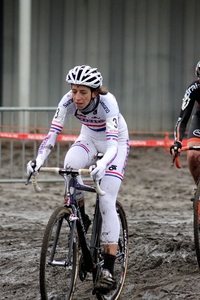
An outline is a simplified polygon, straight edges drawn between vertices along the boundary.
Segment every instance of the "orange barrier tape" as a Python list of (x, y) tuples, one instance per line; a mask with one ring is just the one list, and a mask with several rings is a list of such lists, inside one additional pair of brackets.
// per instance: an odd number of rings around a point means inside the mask
[[(4, 132), (0, 132), (0, 138), (15, 139), (35, 140), (43, 140), (46, 136), (46, 134), (22, 133), (16, 133)], [(59, 135), (57, 139), (57, 140), (62, 141), (75, 141), (75, 140), (77, 137), (77, 135)]]
[(165, 145), (164, 140), (130, 140), (130, 146), (162, 146), (164, 147)]
[[(173, 140), (171, 140), (169, 139), (167, 134), (166, 134), (164, 139), (162, 140), (130, 140), (130, 146), (134, 147), (135, 146), (145, 147), (154, 146), (161, 146), (165, 148), (165, 150), (168, 150), (171, 145), (173, 144)], [(5, 132), (0, 132), (0, 138), (9, 139), (16, 139), (35, 140), (43, 140), (46, 136), (46, 134), (25, 133)], [(71, 142), (75, 141), (77, 137), (77, 135), (64, 135), (60, 134), (57, 139), (58, 141), (62, 141)], [(186, 141), (183, 141), (183, 146), (187, 145), (186, 144)]]

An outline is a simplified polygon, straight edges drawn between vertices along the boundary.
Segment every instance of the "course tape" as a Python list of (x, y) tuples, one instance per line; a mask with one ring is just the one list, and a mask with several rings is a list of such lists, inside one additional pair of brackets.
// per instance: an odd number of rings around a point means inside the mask
[[(17, 139), (34, 140), (43, 140), (46, 136), (46, 134), (42, 134), (26, 133), (16, 133), (4, 132), (0, 132), (0, 138), (11, 139)], [(77, 137), (76, 135), (59, 135), (57, 139), (57, 140), (62, 141), (75, 141)]]
[[(171, 140), (165, 137), (163, 140), (130, 140), (130, 146), (132, 147), (136, 146), (143, 147), (156, 146), (156, 147), (160, 146), (165, 148), (166, 149), (167, 149), (173, 144), (173, 140)], [(0, 138), (9, 139), (29, 140), (43, 140), (46, 136), (46, 134), (25, 133), (0, 132)], [(64, 135), (60, 134), (57, 139), (58, 141), (73, 142), (77, 139), (78, 136), (76, 135)], [(186, 141), (183, 141), (183, 146), (187, 145), (186, 144)]]

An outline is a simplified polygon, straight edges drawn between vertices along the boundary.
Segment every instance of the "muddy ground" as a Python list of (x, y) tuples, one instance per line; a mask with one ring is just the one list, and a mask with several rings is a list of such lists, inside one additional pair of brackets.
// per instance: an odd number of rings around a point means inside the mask
[[(130, 244), (129, 265), (125, 284), (120, 300), (135, 299), (151, 300), (160, 299), (170, 300), (179, 299), (200, 299), (200, 276), (196, 259), (193, 237), (193, 215), (191, 199), (193, 195), (194, 184), (187, 168), (185, 152), (181, 157), (182, 169), (179, 170), (171, 166), (171, 158), (168, 152), (164, 152), (163, 148), (132, 148), (130, 154), (124, 180), (119, 194), (119, 198), (126, 211), (129, 227)], [(0, 276), (0, 299), (18, 300), (33, 299), (40, 299), (38, 277), (40, 248), (44, 229), (48, 219), (56, 206), (62, 204), (63, 198), (63, 183), (52, 184), (42, 183), (42, 193), (36, 194), (33, 190), (31, 185), (25, 187), (24, 183), (6, 184), (0, 184), (0, 247), (1, 251)], [(75, 295), (74, 299), (95, 299), (93, 295), (82, 293), (82, 295)], [(93, 205), (88, 204), (87, 209), (91, 213)]]

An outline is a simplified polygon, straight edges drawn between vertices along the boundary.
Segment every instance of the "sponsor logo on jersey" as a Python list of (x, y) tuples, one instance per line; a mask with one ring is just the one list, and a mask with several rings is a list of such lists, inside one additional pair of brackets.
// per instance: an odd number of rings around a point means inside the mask
[(45, 147), (46, 148), (47, 147), (47, 143), (50, 138), (51, 138), (51, 134), (48, 134), (44, 139), (40, 146), (38, 150), (38, 154), (42, 154)]
[(188, 105), (191, 99), (190, 100), (190, 96), (192, 92), (200, 87), (199, 84), (195, 83), (190, 86), (188, 88), (185, 93), (182, 102), (183, 100), (182, 105), (182, 110), (184, 110)]
[(182, 110), (184, 110), (188, 105), (191, 99), (189, 97), (185, 96), (184, 97), (182, 100)]
[(69, 100), (63, 104), (63, 107), (67, 108), (73, 101), (73, 99), (71, 99)]
[(196, 129), (193, 131), (193, 135), (199, 137), (200, 137), (200, 129)]
[(104, 102), (100, 100), (100, 103), (104, 109), (106, 113), (109, 113), (111, 111), (109, 109)]
[(198, 84), (196, 83), (193, 84), (187, 89), (185, 93), (184, 98), (189, 98), (190, 95), (194, 90), (199, 88)]

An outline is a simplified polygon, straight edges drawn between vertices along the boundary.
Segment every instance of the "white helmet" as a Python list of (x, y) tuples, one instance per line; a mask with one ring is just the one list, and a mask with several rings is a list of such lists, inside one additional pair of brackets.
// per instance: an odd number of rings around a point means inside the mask
[(200, 77), (200, 61), (199, 61), (196, 66), (195, 70), (195, 74), (199, 79)]
[(83, 65), (81, 66), (77, 66), (70, 70), (67, 75), (66, 78), (67, 83), (79, 85), (84, 85), (95, 89), (100, 87), (102, 84), (103, 78), (100, 72), (98, 72), (97, 68), (92, 68), (89, 66)]

